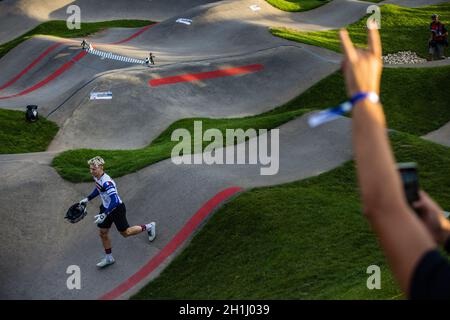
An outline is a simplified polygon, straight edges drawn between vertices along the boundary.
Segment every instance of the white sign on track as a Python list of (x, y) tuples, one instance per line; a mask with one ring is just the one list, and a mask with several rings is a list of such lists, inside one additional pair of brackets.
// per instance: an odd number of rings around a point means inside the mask
[(180, 18), (175, 21), (178, 23), (182, 23), (187, 25), (191, 25), (192, 24), (192, 20), (190, 19), (184, 18)]
[(112, 92), (108, 91), (109, 92), (91, 92), (90, 95), (90, 100), (101, 100), (112, 99)]

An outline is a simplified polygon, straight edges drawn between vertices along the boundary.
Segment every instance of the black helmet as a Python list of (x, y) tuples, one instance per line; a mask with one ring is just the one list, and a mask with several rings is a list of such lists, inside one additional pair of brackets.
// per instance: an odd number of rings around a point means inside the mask
[(65, 216), (65, 220), (66, 219), (71, 223), (76, 223), (83, 219), (87, 214), (86, 205), (87, 204), (74, 203), (68, 210)]
[(432, 14), (431, 17), (431, 19), (436, 19), (434, 18), (440, 17), (436, 14)]

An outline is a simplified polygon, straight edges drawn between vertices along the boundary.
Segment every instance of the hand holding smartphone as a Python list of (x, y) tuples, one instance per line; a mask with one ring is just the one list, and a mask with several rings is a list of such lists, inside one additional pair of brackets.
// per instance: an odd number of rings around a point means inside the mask
[(414, 209), (412, 205), (415, 202), (419, 200), (419, 192), (420, 188), (418, 175), (417, 164), (413, 162), (406, 163), (397, 163), (397, 167), (400, 173), (402, 180), (406, 199), (409, 205)]

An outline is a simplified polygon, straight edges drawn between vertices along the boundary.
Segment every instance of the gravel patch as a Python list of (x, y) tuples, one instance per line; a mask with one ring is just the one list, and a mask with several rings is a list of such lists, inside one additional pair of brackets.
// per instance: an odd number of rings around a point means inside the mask
[(415, 64), (427, 62), (427, 60), (418, 56), (415, 52), (407, 51), (402, 51), (397, 53), (391, 54), (386, 54), (388, 55), (382, 57), (384, 65), (385, 64)]

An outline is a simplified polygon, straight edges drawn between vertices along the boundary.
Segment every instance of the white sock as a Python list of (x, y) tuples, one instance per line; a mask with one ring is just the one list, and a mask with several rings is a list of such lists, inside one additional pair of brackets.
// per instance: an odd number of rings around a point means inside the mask
[(151, 228), (151, 223), (144, 225), (146, 226), (146, 230), (150, 230)]

